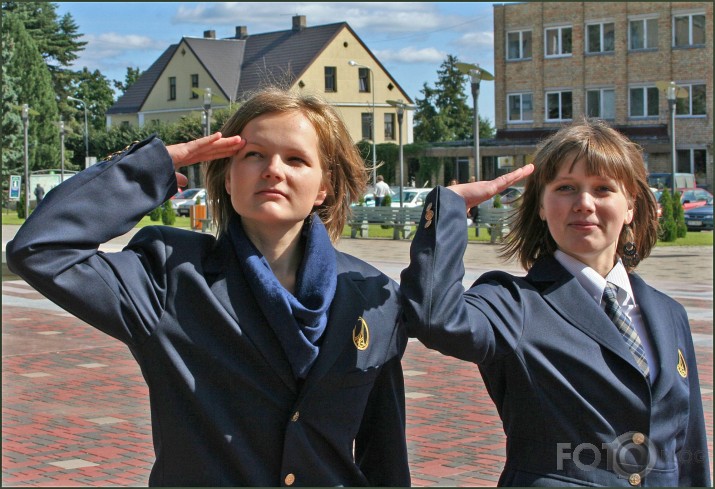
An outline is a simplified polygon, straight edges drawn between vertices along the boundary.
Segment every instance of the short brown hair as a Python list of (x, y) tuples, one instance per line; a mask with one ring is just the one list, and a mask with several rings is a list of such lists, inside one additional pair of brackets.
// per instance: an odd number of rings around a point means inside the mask
[[(301, 112), (312, 124), (318, 136), (320, 157), (324, 178), (329, 179), (328, 194), (323, 203), (314, 209), (324, 223), (333, 242), (338, 241), (350, 211), (350, 204), (357, 201), (365, 191), (368, 175), (363, 161), (340, 115), (328, 102), (315, 95), (274, 87), (268, 87), (257, 92), (245, 101), (220, 130), (223, 136), (239, 135), (250, 121), (262, 115), (273, 113)], [(231, 216), (235, 213), (230, 198), (225, 188), (225, 176), (230, 167), (232, 158), (226, 158), (203, 164), (207, 191), (207, 200), (219, 235), (226, 231)]]
[[(539, 215), (544, 189), (557, 175), (562, 165), (573, 165), (581, 158), (585, 159), (587, 174), (592, 175), (605, 175), (618, 181), (633, 204), (633, 219), (630, 225), (624, 225), (617, 247), (617, 253), (622, 257), (623, 247), (627, 241), (633, 241), (640, 259), (646, 258), (657, 242), (658, 232), (657, 203), (647, 181), (647, 173), (643, 160), (641, 147), (602, 121), (583, 119), (561, 129), (538, 146), (534, 159), (535, 170), (527, 179), (521, 202), (513, 217), (511, 231), (507, 234), (500, 256), (507, 258), (516, 258), (527, 271), (540, 257), (554, 254), (557, 246), (546, 225)], [(627, 270), (632, 270), (638, 264), (624, 260)]]

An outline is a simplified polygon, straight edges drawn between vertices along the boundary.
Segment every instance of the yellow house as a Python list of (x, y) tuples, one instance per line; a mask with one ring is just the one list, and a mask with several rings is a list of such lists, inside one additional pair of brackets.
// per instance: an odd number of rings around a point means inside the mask
[[(387, 100), (401, 100), (410, 105), (414, 103), (346, 22), (311, 27), (307, 27), (305, 16), (293, 16), (291, 30), (249, 35), (246, 26), (237, 26), (235, 37), (216, 40), (215, 31), (205, 31), (203, 38), (183, 37), (179, 43), (172, 45), (157, 59), (107, 112), (107, 128), (118, 125), (142, 125), (155, 122), (174, 122), (185, 116), (204, 113), (204, 93), (210, 88), (212, 96), (211, 109), (223, 108), (238, 103), (250, 93), (268, 84), (275, 84), (318, 94), (332, 103), (339, 109), (355, 141), (373, 140), (371, 116), (375, 113), (375, 143), (398, 142), (399, 136), (396, 109)], [(407, 110), (403, 123), (403, 143), (412, 143), (412, 111)]]

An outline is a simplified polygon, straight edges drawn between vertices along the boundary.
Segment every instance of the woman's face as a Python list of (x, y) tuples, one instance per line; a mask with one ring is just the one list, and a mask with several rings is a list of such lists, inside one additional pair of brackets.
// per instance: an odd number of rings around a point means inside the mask
[(604, 276), (611, 270), (615, 262), (618, 241), (623, 225), (631, 222), (633, 218), (633, 208), (631, 200), (624, 192), (622, 185), (617, 181), (609, 177), (596, 175), (587, 175), (585, 159), (579, 159), (571, 170), (569, 163), (563, 163), (555, 179), (547, 184), (543, 192), (540, 210), (540, 218), (546, 221), (549, 230), (559, 249), (594, 269)]
[(225, 177), (225, 187), (230, 196), (234, 210), (241, 216), (245, 226), (257, 226), (266, 229), (285, 229), (301, 226), (303, 221), (311, 212), (314, 206), (320, 205), (327, 196), (319, 154), (318, 135), (309, 120), (299, 111), (283, 113), (270, 113), (259, 116), (247, 123), (240, 135), (247, 143), (233, 158)]

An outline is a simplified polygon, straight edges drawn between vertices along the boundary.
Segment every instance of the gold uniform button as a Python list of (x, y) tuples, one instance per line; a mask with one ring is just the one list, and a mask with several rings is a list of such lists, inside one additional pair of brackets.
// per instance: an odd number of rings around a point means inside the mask
[(635, 473), (636, 474), (631, 474), (629, 477), (629, 483), (633, 486), (635, 486), (640, 485), (641, 481), (641, 477), (639, 474)]
[(645, 439), (645, 435), (637, 432), (633, 434), (632, 439), (633, 443), (637, 445), (640, 445), (644, 443)]
[(295, 480), (295, 475), (291, 473), (290, 473), (285, 477), (284, 481), (287, 486), (291, 486), (294, 484)]
[(300, 415), (299, 411), (297, 411), (292, 415), (291, 420), (293, 422), (297, 422), (300, 416)]

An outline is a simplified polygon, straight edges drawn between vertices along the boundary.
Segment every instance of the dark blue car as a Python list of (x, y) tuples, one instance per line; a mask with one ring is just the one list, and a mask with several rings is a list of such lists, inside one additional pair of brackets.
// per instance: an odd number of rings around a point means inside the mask
[(688, 231), (692, 231), (713, 230), (713, 204), (712, 199), (708, 199), (707, 205), (689, 209), (684, 212), (685, 221)]

